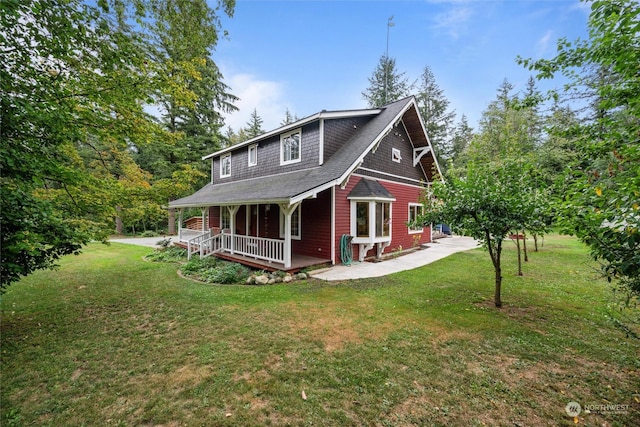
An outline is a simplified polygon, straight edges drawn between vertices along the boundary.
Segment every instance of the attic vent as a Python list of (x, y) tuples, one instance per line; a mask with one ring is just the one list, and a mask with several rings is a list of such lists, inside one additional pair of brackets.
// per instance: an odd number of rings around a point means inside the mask
[(398, 163), (400, 163), (402, 159), (400, 150), (396, 148), (392, 148), (392, 161)]

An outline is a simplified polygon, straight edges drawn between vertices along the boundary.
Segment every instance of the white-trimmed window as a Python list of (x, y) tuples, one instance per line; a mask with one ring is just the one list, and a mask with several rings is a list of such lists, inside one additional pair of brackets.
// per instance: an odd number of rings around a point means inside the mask
[[(297, 240), (301, 240), (301, 205), (299, 205), (293, 212), (291, 215), (291, 238)], [(284, 228), (285, 224), (285, 217), (284, 213), (280, 210), (280, 237), (283, 238), (285, 237), (285, 232)]]
[(281, 136), (281, 148), (280, 153), (281, 161), (281, 165), (300, 162), (301, 158), (301, 129), (297, 129), (293, 131), (282, 135)]
[(356, 237), (369, 237), (369, 201), (365, 202), (356, 202), (355, 206), (356, 224)]
[(396, 148), (392, 148), (392, 161), (398, 163), (400, 163), (402, 159), (400, 150)]
[(351, 233), (354, 237), (354, 243), (362, 243), (366, 241), (389, 241), (391, 234), (391, 224), (392, 210), (390, 201), (361, 200), (351, 201)]
[(231, 175), (231, 154), (227, 154), (227, 155), (222, 156), (220, 160), (220, 176), (223, 177), (230, 177)]
[(257, 144), (253, 144), (248, 147), (248, 165), (249, 167), (257, 165), (258, 161), (258, 146)]
[(221, 206), (220, 209), (220, 227), (222, 230), (226, 230), (230, 229), (231, 225), (231, 218), (229, 210), (226, 206)]
[(423, 227), (416, 224), (417, 219), (423, 214), (423, 205), (418, 203), (409, 203), (408, 208), (408, 223), (409, 233), (423, 233)]
[(375, 217), (376, 222), (375, 229), (376, 237), (386, 237), (390, 236), (390, 203), (384, 202), (377, 202), (375, 205), (376, 212)]

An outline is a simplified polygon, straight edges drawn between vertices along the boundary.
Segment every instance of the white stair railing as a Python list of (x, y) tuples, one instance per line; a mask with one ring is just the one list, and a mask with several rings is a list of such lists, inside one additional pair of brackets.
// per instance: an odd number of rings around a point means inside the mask
[(188, 258), (190, 261), (193, 252), (201, 251), (202, 242), (210, 238), (211, 236), (211, 230), (209, 230), (204, 233), (192, 238), (187, 241)]

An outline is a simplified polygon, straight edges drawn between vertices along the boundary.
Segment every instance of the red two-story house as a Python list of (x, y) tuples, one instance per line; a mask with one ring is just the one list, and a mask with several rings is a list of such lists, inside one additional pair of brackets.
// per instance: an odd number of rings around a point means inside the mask
[(194, 252), (201, 256), (214, 255), (266, 269), (294, 270), (311, 264), (328, 263), (339, 264), (345, 249), (351, 249), (354, 259), (362, 260), (366, 257), (379, 257), (385, 252), (408, 248), (431, 240), (431, 229), (411, 227), (410, 223), (421, 211), (419, 200), (424, 187), (439, 175), (439, 169), (413, 96), (379, 108), (343, 111), (323, 111), (204, 157), (211, 163), (211, 182), (192, 195), (170, 202), (169, 207), (179, 209), (181, 225), (183, 208), (202, 208), (202, 230), (179, 229), (180, 240), (188, 245), (190, 257)]

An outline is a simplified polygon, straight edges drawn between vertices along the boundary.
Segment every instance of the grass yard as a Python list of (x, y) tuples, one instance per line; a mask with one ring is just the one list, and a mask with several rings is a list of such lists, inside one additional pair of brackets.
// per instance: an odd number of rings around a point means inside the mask
[[(1, 301), (1, 425), (76, 426), (205, 426), (324, 425), (328, 426), (497, 425), (518, 426), (561, 425), (628, 426), (640, 424), (640, 340), (627, 335), (611, 318), (611, 291), (581, 245), (570, 237), (550, 236), (540, 253), (532, 253), (521, 278), (516, 276), (515, 249), (506, 244), (502, 309), (492, 308), (493, 272), (488, 255), (480, 250), (458, 254), (422, 268), (381, 278), (331, 284), (315, 280), (268, 286), (216, 286), (187, 281), (176, 274), (177, 265), (143, 261), (150, 249), (121, 244), (89, 246), (81, 256), (64, 258), (60, 270), (40, 272), (11, 286)], [(592, 412), (582, 411), (576, 421), (565, 413), (565, 406), (573, 400)]]

